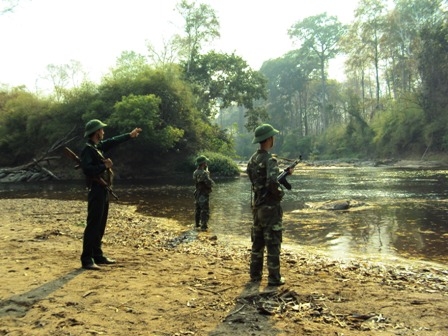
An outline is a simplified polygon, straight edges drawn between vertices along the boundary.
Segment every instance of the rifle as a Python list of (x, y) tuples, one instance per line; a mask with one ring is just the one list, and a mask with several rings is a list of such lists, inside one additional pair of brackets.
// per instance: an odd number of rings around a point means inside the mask
[[(298, 160), (294, 160), (292, 164), (291, 164), (280, 173), (277, 177), (277, 181), (284, 186), (287, 190), (291, 190), (292, 188), (291, 184), (286, 180), (286, 176), (289, 175), (289, 170), (295, 168), (295, 167), (302, 159), (301, 155), (300, 155)], [(269, 194), (269, 192), (267, 188), (263, 188), (264, 192), (262, 193), (260, 197), (258, 197), (252, 205), (253, 208), (253, 205), (257, 206), (264, 203), (266, 198)], [(251, 195), (251, 200), (252, 198), (252, 193)], [(288, 160), (291, 161), (293, 160)]]
[[(90, 177), (91, 180), (96, 182), (102, 186), (117, 200), (119, 199), (112, 189), (108, 184), (101, 176)], [(75, 169), (79, 169), (81, 166), (81, 161), (79, 157), (70, 149), (68, 147), (64, 147), (64, 153), (70, 158), (76, 162)]]
[(283, 170), (284, 171), (280, 173), (277, 178), (277, 181), (284, 186), (287, 190), (291, 190), (292, 188), (291, 184), (286, 180), (286, 176), (289, 175), (289, 170), (295, 168), (296, 165), (300, 162), (302, 158), (301, 155), (300, 155), (298, 160), (294, 160), (293, 163)]

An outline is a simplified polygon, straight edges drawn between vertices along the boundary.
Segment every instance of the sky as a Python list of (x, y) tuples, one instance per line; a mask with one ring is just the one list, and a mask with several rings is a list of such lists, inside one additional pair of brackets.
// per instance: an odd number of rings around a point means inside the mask
[[(97, 82), (115, 65), (117, 59), (123, 51), (133, 51), (147, 55), (147, 41), (159, 48), (176, 33), (182, 34), (182, 20), (175, 7), (179, 0), (21, 0), (12, 13), (0, 15), (0, 83), (11, 86), (26, 85), (31, 92), (41, 86), (49, 64), (58, 65), (68, 64), (71, 60), (80, 61), (90, 80)], [(295, 47), (287, 32), (291, 26), (307, 17), (324, 13), (337, 17), (344, 25), (352, 22), (354, 11), (358, 4), (358, 0), (269, 0), (199, 0), (195, 2), (209, 4), (215, 11), (219, 19), (221, 37), (209, 46), (216, 51), (235, 54), (242, 57), (254, 70), (259, 70), (264, 61), (279, 57)], [(342, 76), (343, 62), (336, 61), (330, 64), (330, 79)]]

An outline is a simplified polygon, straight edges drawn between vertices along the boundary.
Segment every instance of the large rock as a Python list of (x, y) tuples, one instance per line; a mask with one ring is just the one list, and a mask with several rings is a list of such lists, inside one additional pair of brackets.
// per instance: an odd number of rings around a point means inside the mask
[(351, 208), (360, 207), (365, 205), (365, 203), (363, 202), (358, 201), (354, 200), (334, 200), (336, 201), (331, 201), (312, 203), (307, 203), (308, 208), (316, 210), (329, 210), (333, 211), (340, 210), (347, 210)]

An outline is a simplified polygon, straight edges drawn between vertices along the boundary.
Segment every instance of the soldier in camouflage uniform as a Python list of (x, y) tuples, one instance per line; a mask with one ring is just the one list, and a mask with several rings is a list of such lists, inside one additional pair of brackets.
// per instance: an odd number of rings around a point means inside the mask
[(113, 164), (110, 158), (105, 158), (104, 153), (113, 147), (130, 139), (137, 137), (142, 130), (141, 128), (136, 128), (130, 132), (104, 140), (104, 132), (103, 127), (108, 126), (96, 118), (86, 123), (84, 136), (89, 138), (80, 156), (81, 162), (81, 166), (86, 177), (89, 190), (88, 195), (88, 206), (87, 223), (83, 237), (83, 250), (81, 256), (81, 264), (84, 269), (93, 270), (100, 270), (99, 264), (114, 264), (115, 260), (106, 257), (101, 249), (102, 241), (105, 232), (109, 206), (109, 193), (105, 186), (98, 183), (95, 177), (101, 177), (110, 186), (112, 183), (112, 169)]
[(194, 193), (195, 201), (195, 224), (196, 228), (200, 227), (202, 231), (206, 231), (208, 228), (208, 223), (210, 215), (209, 200), (209, 195), (212, 191), (212, 187), (214, 183), (210, 176), (210, 173), (207, 168), (207, 164), (208, 160), (206, 156), (200, 155), (196, 160), (197, 169), (193, 172), (193, 179), (195, 183), (196, 188)]
[[(252, 184), (252, 190), (254, 197), (252, 205), (253, 219), (253, 224), (251, 232), (252, 246), (251, 251), (250, 274), (251, 281), (256, 282), (261, 281), (263, 269), (264, 255), (265, 247), (267, 251), (268, 285), (273, 286), (279, 286), (284, 284), (285, 280), (280, 273), (280, 254), (282, 238), (282, 220), (283, 212), (280, 203), (284, 194), (283, 188), (277, 180), (277, 177), (280, 173), (277, 161), (268, 151), (274, 146), (274, 136), (280, 132), (268, 124), (264, 124), (256, 128), (253, 143), (259, 143), (260, 147), (252, 156), (249, 161), (247, 167), (247, 172)], [(291, 174), (293, 170), (288, 171)]]

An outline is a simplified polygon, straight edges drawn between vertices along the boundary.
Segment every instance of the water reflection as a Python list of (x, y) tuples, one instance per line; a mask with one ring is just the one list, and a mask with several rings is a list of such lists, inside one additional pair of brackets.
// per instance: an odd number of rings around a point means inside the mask
[[(380, 259), (401, 256), (448, 264), (447, 183), (445, 170), (414, 170), (370, 168), (354, 168), (296, 169), (295, 174), (288, 178), (294, 189), (286, 193), (283, 204), (285, 215), (285, 244), (288, 248), (301, 247), (317, 248), (336, 258), (354, 257), (360, 255)], [(172, 217), (187, 227), (193, 226), (193, 188), (188, 177), (173, 181), (118, 181), (115, 188), (121, 203), (136, 204), (139, 211), (153, 216)], [(218, 180), (211, 197), (211, 231), (225, 241), (250, 246), (249, 236), (251, 221), (250, 198), (250, 185), (246, 177), (228, 180)], [(18, 185), (0, 184), (0, 197), (40, 197), (66, 199), (86, 199), (81, 182), (47, 182), (39, 184), (22, 184)], [(368, 205), (361, 210), (340, 211), (310, 210), (309, 205), (330, 200), (358, 200)]]

